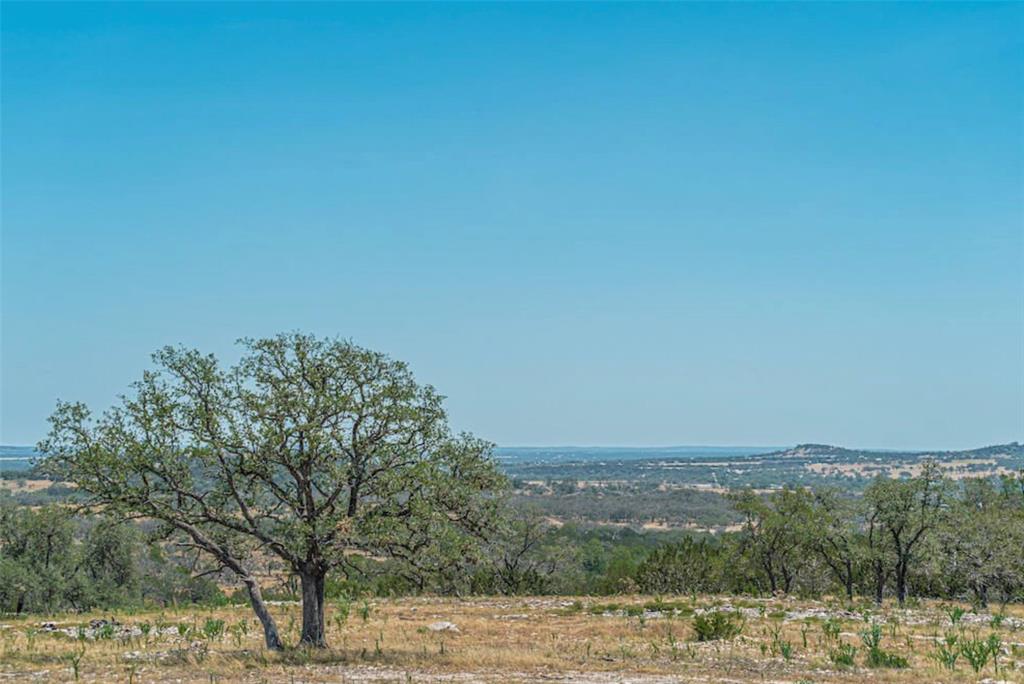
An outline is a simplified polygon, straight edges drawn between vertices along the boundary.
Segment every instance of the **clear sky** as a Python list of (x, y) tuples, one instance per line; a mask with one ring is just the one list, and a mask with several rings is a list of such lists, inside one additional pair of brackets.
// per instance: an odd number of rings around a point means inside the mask
[(1024, 437), (1024, 4), (386, 4), (2, 4), (2, 443), (29, 444), (42, 437), (56, 398), (80, 399), (102, 409), (140, 375), (156, 347), (177, 342), (233, 358), (235, 338), (295, 330), (342, 336), (409, 361), (419, 378), (446, 393), (453, 425), (506, 445), (788, 444), (817, 440), (853, 446), (960, 448)]

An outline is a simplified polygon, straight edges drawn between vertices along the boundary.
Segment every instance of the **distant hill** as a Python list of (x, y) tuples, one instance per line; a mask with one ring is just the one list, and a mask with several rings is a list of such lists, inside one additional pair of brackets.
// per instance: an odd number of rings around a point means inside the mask
[(30, 458), (35, 456), (37, 452), (34, 447), (28, 446), (10, 446), (0, 445), (0, 458), (5, 457)]
[(32, 462), (38, 455), (33, 447), (21, 446), (6, 446), (0, 445), (0, 474), (25, 471), (31, 468)]
[(903, 451), (851, 449), (833, 445), (819, 444), (801, 444), (791, 448), (772, 452), (764, 456), (778, 458), (837, 458), (845, 460), (856, 459), (911, 459), (934, 458), (940, 460), (982, 459), (999, 458), (1024, 458), (1024, 445), (1016, 442), (1006, 444), (987, 446), (968, 450), (952, 451)]
[(553, 463), (557, 462), (634, 461), (657, 459), (672, 459), (729, 458), (749, 456), (777, 451), (779, 446), (676, 446), (654, 447), (550, 446), (536, 447), (500, 446), (493, 451), (500, 462), (542, 462)]

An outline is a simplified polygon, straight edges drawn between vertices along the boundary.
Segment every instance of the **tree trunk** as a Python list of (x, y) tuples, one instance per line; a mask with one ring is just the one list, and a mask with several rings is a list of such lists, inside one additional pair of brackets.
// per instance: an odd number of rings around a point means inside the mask
[(988, 608), (988, 586), (984, 583), (975, 583), (975, 593), (977, 597), (980, 608), (984, 610)]
[(900, 608), (904, 606), (907, 596), (907, 562), (903, 559), (897, 566), (897, 597)]
[(300, 573), (300, 579), (302, 594), (302, 631), (300, 645), (322, 648), (327, 647), (324, 618), (324, 603), (325, 573), (321, 571)]
[(881, 606), (883, 601), (886, 574), (882, 565), (879, 561), (875, 561), (875, 602), (877, 606)]
[(845, 585), (846, 593), (848, 601), (852, 601), (854, 597), (854, 575), (851, 561), (846, 559), (845, 566), (846, 566)]
[(775, 595), (777, 588), (777, 582), (772, 563), (769, 560), (762, 563), (769, 581), (770, 591), (772, 595)]
[(266, 647), (271, 650), (284, 650), (274, 618), (270, 613), (261, 593), (258, 583), (252, 578), (244, 578), (243, 582), (245, 583), (252, 607), (263, 627)]

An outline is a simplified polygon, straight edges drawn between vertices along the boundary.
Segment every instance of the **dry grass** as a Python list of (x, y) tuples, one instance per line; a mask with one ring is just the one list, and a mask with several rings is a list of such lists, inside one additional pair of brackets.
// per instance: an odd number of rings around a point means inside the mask
[[(426, 598), (371, 601), (365, 616), (360, 603), (353, 604), (347, 623), (336, 619), (339, 610), (328, 612), (330, 649), (322, 652), (290, 651), (279, 655), (262, 649), (258, 623), (247, 608), (153, 612), (116, 616), (135, 636), (116, 630), (99, 639), (45, 631), (40, 618), (0, 620), (0, 681), (75, 681), (75, 659), (81, 682), (408, 682), (455, 681), (523, 682), (545, 680), (580, 682), (889, 682), (975, 682), (983, 678), (1024, 683), (1024, 607), (1008, 607), (1001, 624), (993, 624), (989, 614), (966, 613), (954, 629), (944, 606), (933, 602), (911, 610), (847, 611), (837, 604), (789, 600), (748, 600), (705, 597), (666, 598), (658, 604), (649, 597), (605, 598), (500, 598), (461, 600)], [(935, 639), (952, 630), (983, 638), (995, 632), (1001, 640), (998, 675), (990, 661), (977, 676), (962, 657), (951, 672), (933, 658)], [(733, 640), (695, 642), (692, 613), (715, 607), (735, 611), (744, 617), (743, 633)], [(883, 648), (908, 659), (907, 669), (867, 668), (860, 634), (868, 620), (883, 625)], [(278, 604), (274, 609), (285, 637), (294, 644), (298, 634), (299, 606)], [(857, 646), (854, 667), (840, 668), (828, 656), (839, 641)], [(73, 631), (100, 615), (56, 616), (57, 626)], [(224, 635), (202, 634), (207, 619), (224, 620)], [(459, 631), (432, 631), (429, 626), (442, 620), (456, 624)], [(138, 633), (148, 623), (148, 636)]]
[(0, 481), (0, 489), (5, 490), (13, 494), (38, 492), (49, 488), (55, 483), (50, 480), (42, 479), (5, 479)]
[[(871, 478), (880, 475), (892, 479), (921, 477), (924, 467), (924, 462), (903, 461), (882, 463), (862, 462), (843, 463), (821, 462), (806, 463), (803, 468), (819, 475), (828, 476)], [(999, 476), (1014, 475), (1016, 471), (1005, 466), (998, 466), (996, 459), (960, 459), (962, 460), (944, 461), (938, 464), (946, 479), (959, 480), (973, 478), (995, 478)]]

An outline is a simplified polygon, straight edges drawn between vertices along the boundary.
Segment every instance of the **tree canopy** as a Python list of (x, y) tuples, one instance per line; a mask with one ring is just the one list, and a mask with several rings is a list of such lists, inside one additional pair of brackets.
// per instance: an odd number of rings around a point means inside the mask
[(344, 567), (354, 555), (369, 554), (400, 558), (412, 564), (426, 558), (435, 567), (459, 562), (493, 530), (503, 480), (491, 457), (491, 444), (467, 434), (451, 434), (440, 395), (429, 385), (419, 384), (405, 363), (345, 341), (294, 333), (263, 339), (242, 339), (243, 357), (234, 366), (223, 368), (213, 355), (169, 346), (154, 354), (155, 370), (147, 371), (120, 403), (97, 417), (82, 403), (59, 403), (51, 419), (52, 431), (40, 445), (48, 471), (70, 480), (107, 512), (162, 521), (169, 533), (239, 577), (264, 628), (268, 648), (282, 647), (277, 627), (263, 599), (252, 559), (271, 553), (301, 579), (303, 610), (302, 644), (324, 646), (324, 583), (328, 570)]

